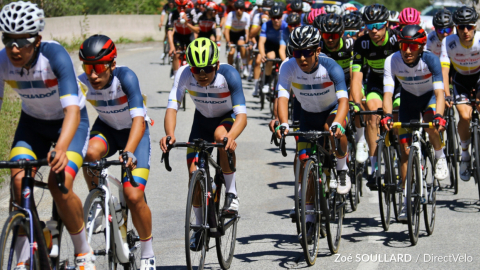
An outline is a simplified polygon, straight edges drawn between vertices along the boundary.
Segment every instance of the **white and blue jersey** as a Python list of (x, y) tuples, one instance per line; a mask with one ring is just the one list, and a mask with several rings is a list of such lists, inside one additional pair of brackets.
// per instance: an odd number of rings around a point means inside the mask
[(444, 86), (441, 67), (439, 58), (433, 53), (428, 51), (423, 52), (417, 64), (412, 67), (404, 63), (400, 52), (399, 51), (386, 58), (384, 68), (384, 92), (394, 93), (395, 85), (395, 76), (401, 84), (403, 90), (408, 92), (416, 96), (420, 96), (437, 89), (444, 89)]
[(121, 66), (117, 66), (112, 73), (113, 78), (110, 83), (100, 90), (93, 89), (85, 73), (79, 76), (79, 80), (83, 83), (88, 86), (89, 90), (87, 95), (87, 99), (94, 107), (98, 113), (100, 119), (111, 127), (117, 130), (131, 128), (133, 118), (138, 116), (145, 117), (146, 115), (146, 111), (138, 79), (135, 73), (127, 67)]
[(289, 98), (289, 92), (291, 88), (300, 103), (303, 110), (313, 113), (323, 112), (332, 109), (338, 103), (338, 99), (343, 98), (348, 98), (347, 88), (345, 83), (345, 79), (343, 69), (333, 59), (329, 58), (323, 54), (318, 57), (318, 68), (310, 74), (303, 72), (298, 65), (295, 58), (290, 59), (282, 64), (280, 69), (279, 80), (277, 85), (278, 93), (278, 97), (284, 97)]
[(266, 42), (271, 44), (280, 45), (282, 40), (282, 34), (286, 28), (287, 32), (288, 30), (288, 24), (284, 21), (283, 20), (280, 27), (278, 30), (274, 29), (272, 21), (271, 20), (267, 22), (262, 24), (261, 32), (260, 33), (260, 37), (265, 37), (267, 41)]
[(281, 39), (279, 44), (282, 45), (286, 46), (287, 43), (289, 39), (290, 33), (290, 31), (288, 27), (288, 23), (286, 28), (282, 30), (281, 35)]
[(233, 66), (226, 64), (221, 64), (212, 83), (206, 87), (200, 86), (195, 79), (192, 74), (189, 66), (184, 66), (179, 69), (176, 75), (173, 87), (170, 93), (167, 108), (178, 110), (180, 103), (187, 90), (189, 93), (198, 111), (206, 118), (211, 118), (220, 117), (233, 110), (234, 115), (242, 114), (246, 114), (246, 108), (244, 95), (240, 76)]
[[(73, 105), (79, 106), (82, 110), (85, 106), (85, 99), (86, 89), (76, 79), (72, 60), (66, 50), (59, 43), (52, 41), (41, 43), (38, 49), (38, 56), (34, 61), (31, 68), (27, 70), (23, 68), (15, 67), (9, 60), (5, 49), (0, 51), (0, 79), (20, 95), (22, 102), (22, 111), (28, 115), (38, 119), (47, 120), (59, 120), (64, 118), (63, 108)], [(4, 89), (3, 82), (0, 86), (0, 110), (1, 108)]]

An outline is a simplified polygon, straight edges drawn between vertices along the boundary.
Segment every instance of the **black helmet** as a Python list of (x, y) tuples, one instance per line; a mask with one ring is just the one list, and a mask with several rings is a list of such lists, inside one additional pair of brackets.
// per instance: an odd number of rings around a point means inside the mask
[(342, 33), (344, 30), (344, 24), (342, 16), (334, 13), (330, 13), (321, 20), (320, 26), (319, 30), (323, 33)]
[(303, 25), (310, 25), (310, 21), (309, 23), (308, 19), (310, 12), (306, 12), (308, 13), (304, 13), (303, 19), (302, 21)]
[(275, 3), (274, 0), (264, 0), (263, 3), (262, 7), (273, 7)]
[(312, 26), (303, 26), (295, 28), (290, 35), (289, 40), (289, 46), (294, 50), (299, 50), (314, 47), (318, 47), (320, 42), (321, 38), (320, 34), (318, 30)]
[(108, 37), (104, 35), (93, 35), (84, 41), (81, 46), (79, 52), (79, 57), (81, 61), (96, 62), (112, 62), (117, 55), (117, 51), (115, 46), (112, 40)]
[(378, 22), (386, 22), (388, 19), (390, 14), (388, 10), (384, 5), (378, 4), (372, 4), (374, 5), (367, 6), (364, 11), (363, 16), (363, 20), (365, 23)]
[(287, 57), (292, 58), (293, 56), (293, 50), (291, 46), (290, 47), (290, 43), (288, 39), (286, 45), (286, 55)]
[(360, 12), (356, 11), (354, 11), (349, 14), (344, 16), (343, 18), (345, 29), (354, 29), (358, 30), (363, 26), (362, 15)]
[(462, 6), (455, 11), (453, 15), (453, 21), (456, 25), (467, 24), (475, 24), (478, 19), (478, 15), (474, 8), (472, 7)]
[(418, 25), (405, 25), (398, 33), (398, 40), (401, 44), (401, 42), (415, 43), (423, 45), (425, 45), (427, 41), (427, 36), (425, 30)]
[(269, 12), (269, 16), (272, 18), (273, 17), (279, 17), (283, 16), (284, 9), (280, 6), (273, 6)]
[(443, 28), (453, 26), (454, 24), (452, 17), (452, 13), (447, 9), (444, 9), (440, 10), (434, 15), (433, 20), (433, 24), (435, 28)]
[(243, 0), (237, 0), (234, 4), (234, 8), (239, 9), (245, 9), (245, 1)]
[(303, 4), (302, 0), (294, 0), (290, 5), (290, 9), (293, 11), (297, 12), (301, 12), (302, 10)]
[(316, 28), (320, 30), (322, 21), (326, 18), (328, 14), (321, 14), (316, 17), (315, 18), (312, 25)]
[(289, 25), (297, 25), (301, 23), (301, 18), (300, 14), (296, 13), (297, 12), (293, 12), (289, 14), (286, 19), (286, 23)]

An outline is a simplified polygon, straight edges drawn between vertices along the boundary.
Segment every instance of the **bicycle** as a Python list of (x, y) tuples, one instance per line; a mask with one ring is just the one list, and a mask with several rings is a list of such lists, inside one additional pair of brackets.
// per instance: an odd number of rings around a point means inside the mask
[(420, 226), (420, 215), (423, 210), (426, 230), (429, 236), (433, 233), (435, 223), (436, 207), (436, 192), (438, 187), (434, 177), (434, 152), (433, 147), (427, 139), (427, 135), (423, 128), (435, 128), (434, 122), (426, 123), (422, 123), (418, 120), (412, 120), (408, 123), (396, 122), (393, 123), (393, 128), (408, 128), (412, 129), (412, 143), (409, 150), (407, 173), (405, 183), (405, 189), (407, 222), (409, 233), (410, 241), (412, 245), (417, 245)]
[[(279, 57), (274, 59), (266, 59), (266, 62), (261, 65), (261, 79), (259, 83), (260, 98), (260, 102), (261, 106), (260, 110), (264, 109), (265, 100), (269, 101), (269, 106), (272, 120), (274, 116), (274, 103), (276, 95), (276, 88), (278, 80), (279, 68), (282, 61)], [(269, 89), (268, 93), (263, 93), (263, 87), (265, 84), (265, 67), (267, 62), (272, 62), (274, 66), (272, 68), (272, 72), (271, 76), (273, 76), (273, 87), (271, 81), (269, 84)]]
[(166, 65), (170, 65), (172, 61), (172, 60), (169, 56), (168, 58), (168, 53), (170, 49), (170, 45), (168, 41), (166, 40), (165, 39), (163, 46), (163, 55), (162, 59), (163, 63), (161, 64)]
[(458, 163), (460, 158), (460, 153), (458, 133), (457, 131), (456, 124), (455, 114), (453, 108), (448, 108), (447, 106), (445, 114), (445, 119), (447, 123), (446, 128), (448, 141), (447, 139), (446, 142), (445, 153), (450, 174), (450, 186), (447, 188), (454, 188), (454, 194), (458, 194), (458, 173), (459, 167)]
[[(299, 239), (303, 249), (307, 264), (310, 266), (314, 265), (317, 257), (318, 245), (321, 223), (325, 223), (325, 231), (330, 252), (335, 255), (338, 252), (340, 243), (345, 206), (345, 195), (338, 194), (335, 189), (330, 190), (329, 185), (330, 176), (333, 175), (336, 180), (337, 175), (335, 167), (336, 163), (336, 157), (327, 150), (323, 145), (319, 143), (319, 138), (327, 138), (331, 135), (329, 131), (308, 131), (304, 132), (300, 131), (284, 134), (285, 126), (280, 127), (282, 136), (279, 143), (282, 154), (286, 158), (285, 136), (300, 136), (305, 138), (310, 141), (312, 145), (310, 157), (306, 160), (304, 172), (301, 184), (296, 173), (295, 186), (295, 212), (297, 225), (300, 229)], [(334, 148), (338, 151), (340, 155), (344, 155), (339, 147), (339, 140), (334, 137)], [(307, 196), (310, 196), (309, 201), (313, 203), (313, 210), (306, 210)], [(307, 228), (307, 215), (314, 215), (313, 223)], [(313, 234), (311, 238), (307, 239), (308, 231), (313, 229)], [(336, 133), (336, 126), (333, 126), (332, 132)], [(311, 191), (313, 188), (313, 194), (307, 194), (307, 190)], [(300, 184), (301, 186), (301, 197), (299, 193)]]
[[(40, 220), (35, 203), (34, 192), (34, 187), (38, 187), (44, 189), (48, 189), (48, 184), (34, 179), (35, 168), (48, 165), (47, 159), (29, 161), (25, 159), (21, 159), (17, 161), (0, 161), (0, 168), (15, 168), (24, 169), (25, 175), (22, 179), (21, 189), (22, 195), (20, 206), (12, 200), (10, 204), (18, 209), (11, 212), (3, 227), (0, 242), (1, 257), (0, 258), (0, 269), (5, 270), (13, 269), (17, 266), (19, 253), (17, 254), (16, 246), (19, 234), (21, 232), (26, 234), (27, 241), (26, 245), (30, 246), (30, 256), (25, 263), (29, 269), (33, 270), (42, 269), (49, 269), (53, 270), (64, 269), (75, 269), (73, 244), (72, 244), (68, 233), (57, 211), (55, 202), (52, 203), (52, 218), (45, 223)], [(57, 186), (63, 194), (67, 194), (68, 190), (64, 184), (64, 173), (56, 175)], [(52, 161), (56, 153), (52, 151), (51, 156)]]
[[(232, 263), (235, 246), (237, 228), (237, 224), (241, 217), (238, 214), (232, 215), (222, 213), (223, 206), (220, 201), (227, 195), (222, 187), (224, 181), (221, 167), (213, 160), (207, 149), (224, 147), (227, 143), (227, 138), (224, 139), (223, 144), (215, 143), (208, 143), (201, 139), (196, 139), (192, 142), (177, 142), (173, 144), (168, 144), (172, 137), (167, 137), (167, 148), (186, 147), (194, 149), (199, 153), (196, 163), (198, 169), (193, 173), (190, 180), (186, 208), (185, 231), (185, 245), (187, 269), (203, 269), (205, 261), (206, 252), (210, 249), (209, 244), (210, 238), (214, 237), (218, 260), (222, 269), (228, 269)], [(195, 251), (190, 248), (190, 240), (195, 233), (200, 233), (200, 243)], [(162, 154), (161, 162), (165, 161), (165, 167), (169, 173), (172, 169), (169, 164), (169, 152)], [(200, 207), (203, 222), (197, 225), (194, 211), (194, 207)], [(231, 171), (235, 172), (232, 155), (226, 150), (229, 164)], [(211, 178), (209, 164), (215, 168), (215, 179)]]
[[(233, 65), (243, 79), (243, 74), (242, 66), (243, 66), (242, 61), (240, 50), (241, 47), (247, 48), (248, 49), (250, 45), (248, 44), (244, 44), (240, 45), (236, 44), (230, 44), (228, 50), (226, 50), (227, 56), (231, 49), (234, 48), (235, 48), (235, 52), (234, 61)], [(244, 69), (245, 68), (247, 67), (243, 67)]]
[[(84, 219), (86, 226), (86, 233), (88, 242), (94, 251), (96, 258), (96, 266), (100, 269), (116, 269), (118, 264), (123, 265), (124, 269), (137, 270), (140, 266), (140, 238), (128, 214), (129, 210), (123, 195), (123, 187), (122, 182), (108, 173), (108, 167), (113, 166), (122, 165), (122, 175), (126, 174), (132, 187), (138, 187), (138, 183), (134, 180), (131, 172), (126, 165), (128, 158), (127, 153), (121, 153), (124, 163), (117, 160), (108, 161), (104, 159), (92, 162), (84, 162), (83, 166), (88, 168), (90, 173), (94, 174), (98, 179), (98, 185), (90, 191), (85, 201), (84, 208)], [(110, 190), (109, 182), (117, 187), (119, 192), (118, 198), (114, 196)]]

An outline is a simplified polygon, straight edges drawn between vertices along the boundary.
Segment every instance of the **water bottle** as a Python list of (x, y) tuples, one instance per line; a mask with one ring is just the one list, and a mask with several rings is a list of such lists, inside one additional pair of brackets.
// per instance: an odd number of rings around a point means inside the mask
[(115, 196), (112, 196), (113, 203), (115, 208), (116, 218), (119, 226), (122, 226), (124, 223), (123, 213), (121, 204)]

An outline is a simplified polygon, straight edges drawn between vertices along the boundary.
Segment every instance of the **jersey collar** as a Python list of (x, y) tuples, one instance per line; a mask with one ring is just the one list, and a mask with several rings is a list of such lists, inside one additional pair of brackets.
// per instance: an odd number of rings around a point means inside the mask
[(383, 46), (385, 46), (387, 43), (389, 39), (389, 30), (387, 29), (384, 37), (384, 41), (383, 44), (379, 45), (377, 45), (375, 41), (374, 43), (373, 40), (371, 40), (373, 45), (378, 47)]
[(327, 48), (326, 44), (325, 42), (325, 47), (327, 51), (331, 52), (335, 52), (341, 50), (343, 46), (343, 37), (340, 38), (340, 43), (338, 49), (336, 50), (332, 50), (328, 49), (328, 46)]

